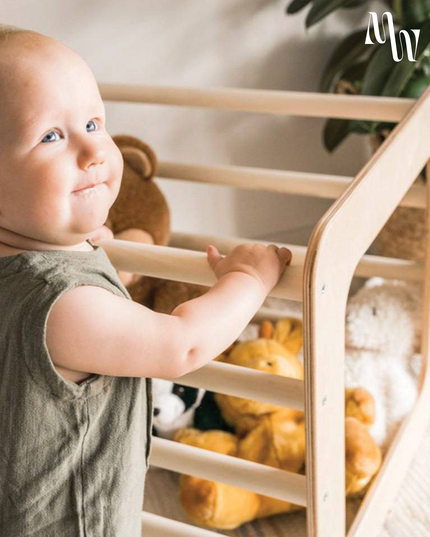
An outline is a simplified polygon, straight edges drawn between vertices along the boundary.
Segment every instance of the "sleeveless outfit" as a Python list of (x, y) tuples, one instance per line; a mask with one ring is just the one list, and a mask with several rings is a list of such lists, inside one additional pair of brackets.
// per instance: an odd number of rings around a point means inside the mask
[(150, 378), (117, 377), (95, 374), (79, 384), (64, 379), (56, 371), (46, 347), (46, 323), (49, 312), (54, 303), (64, 292), (81, 285), (99, 286), (119, 296), (132, 300), (104, 250), (88, 240), (93, 251), (30, 251), (0, 258), (0, 434), (0, 536), (12, 537), (140, 537), (144, 485), (151, 447), (152, 413), (152, 382)]

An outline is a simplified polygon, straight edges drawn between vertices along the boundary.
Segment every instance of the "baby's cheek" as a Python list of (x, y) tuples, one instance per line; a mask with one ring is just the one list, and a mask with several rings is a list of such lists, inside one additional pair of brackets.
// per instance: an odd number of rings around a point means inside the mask
[(111, 180), (121, 180), (123, 172), (124, 167), (124, 163), (123, 158), (121, 152), (116, 144), (111, 139), (109, 151), (110, 153), (111, 171)]

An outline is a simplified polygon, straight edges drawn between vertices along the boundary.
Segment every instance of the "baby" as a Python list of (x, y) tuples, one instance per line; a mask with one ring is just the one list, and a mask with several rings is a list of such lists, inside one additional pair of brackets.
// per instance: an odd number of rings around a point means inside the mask
[(122, 155), (106, 130), (105, 110), (94, 76), (85, 62), (74, 51), (52, 39), (32, 31), (0, 26), (0, 307), (4, 317), (0, 326), (0, 535), (15, 537), (38, 535), (45, 537), (140, 537), (140, 521), (146, 472), (151, 448), (152, 403), (151, 378), (174, 379), (202, 367), (226, 349), (239, 336), (277, 282), (292, 257), (289, 249), (257, 244), (241, 244), (224, 257), (212, 246), (207, 247), (207, 260), (218, 281), (205, 295), (182, 304), (169, 315), (156, 313), (132, 301), (103, 249), (91, 240), (105, 236), (107, 215), (119, 192), (123, 168)]

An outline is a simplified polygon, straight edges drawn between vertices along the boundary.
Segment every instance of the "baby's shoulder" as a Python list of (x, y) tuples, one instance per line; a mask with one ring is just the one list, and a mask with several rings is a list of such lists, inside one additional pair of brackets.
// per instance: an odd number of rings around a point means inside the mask
[(97, 285), (82, 284), (74, 287), (62, 293), (52, 306), (47, 319), (47, 338), (49, 344), (64, 344), (64, 340), (70, 333), (70, 337), (77, 333), (83, 333), (83, 328), (88, 333), (102, 334), (113, 329), (113, 325), (118, 321), (118, 317), (128, 306), (129, 300), (112, 292), (105, 288)]
[(52, 307), (47, 319), (46, 332), (46, 342), (52, 362), (57, 366), (75, 371), (115, 376), (146, 377), (162, 377), (166, 370), (166, 358), (169, 357), (171, 366), (167, 367), (167, 374), (175, 376), (176, 355), (182, 359), (185, 338), (179, 317), (159, 314), (123, 296), (119, 296), (102, 287), (90, 285), (79, 285), (62, 294)]
[(79, 285), (61, 294), (52, 307), (48, 315), (46, 326), (46, 344), (53, 363), (59, 371), (68, 370), (86, 372), (91, 372), (91, 356), (98, 356), (104, 345), (108, 345), (119, 324), (118, 317), (124, 309), (129, 301), (125, 298), (119, 296), (102, 287), (91, 285)]

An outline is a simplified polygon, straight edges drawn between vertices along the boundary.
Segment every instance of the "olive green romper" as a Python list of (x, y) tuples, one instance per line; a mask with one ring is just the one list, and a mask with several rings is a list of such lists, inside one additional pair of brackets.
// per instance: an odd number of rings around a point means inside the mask
[(95, 374), (79, 384), (65, 380), (56, 372), (46, 345), (46, 321), (52, 305), (66, 291), (81, 285), (99, 286), (118, 296), (131, 299), (104, 250), (89, 241), (93, 251), (31, 251), (0, 258), (0, 536), (8, 537), (140, 537), (144, 485), (151, 447), (152, 411), (152, 382), (150, 378), (116, 377)]

